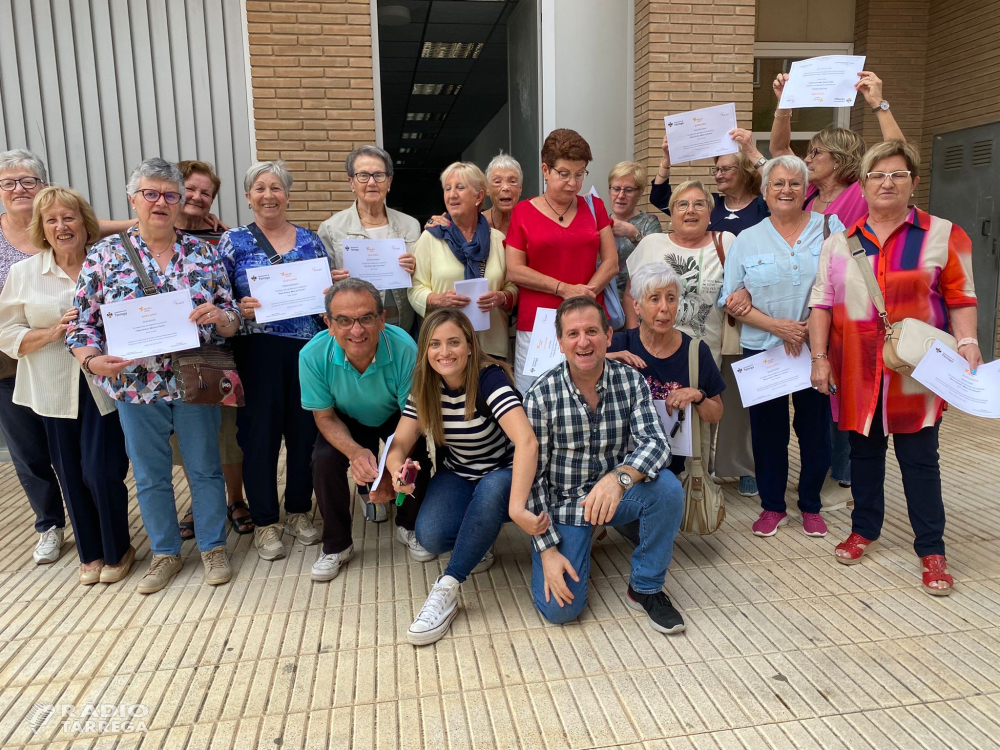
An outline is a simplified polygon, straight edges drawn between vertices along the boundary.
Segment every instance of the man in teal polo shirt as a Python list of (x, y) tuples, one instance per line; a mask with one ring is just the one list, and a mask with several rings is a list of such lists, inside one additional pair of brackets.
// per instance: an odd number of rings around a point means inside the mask
[[(311, 580), (331, 581), (354, 553), (351, 531), (350, 490), (347, 478), (348, 468), (361, 491), (377, 479), (379, 441), (393, 435), (410, 390), (418, 348), (408, 334), (396, 326), (386, 325), (382, 297), (371, 283), (352, 277), (332, 285), (325, 297), (329, 330), (317, 334), (300, 352), (299, 371), (303, 408), (312, 411), (319, 431), (312, 459), (313, 482), (319, 508), (323, 516), (322, 553), (312, 568)], [(411, 456), (422, 466), (413, 497), (407, 497), (396, 513), (396, 539), (407, 547), (412, 559), (423, 562), (436, 557), (418, 544), (413, 530), (420, 504), (429, 479), (431, 464), (424, 441), (419, 441)], [(383, 504), (395, 498), (387, 471), (378, 487), (370, 490), (370, 501)]]

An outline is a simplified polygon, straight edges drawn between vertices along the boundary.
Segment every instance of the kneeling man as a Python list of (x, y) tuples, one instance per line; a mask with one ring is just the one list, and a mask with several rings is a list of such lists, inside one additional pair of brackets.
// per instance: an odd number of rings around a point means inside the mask
[(618, 526), (638, 520), (639, 540), (633, 554), (626, 603), (646, 613), (654, 629), (667, 634), (684, 631), (684, 621), (662, 589), (683, 513), (684, 493), (678, 478), (668, 470), (670, 451), (647, 384), (635, 368), (604, 358), (613, 333), (605, 312), (599, 303), (585, 296), (565, 300), (558, 308), (555, 321), (557, 338), (567, 361), (542, 375), (525, 394), (524, 407), (538, 439), (539, 469), (526, 507), (537, 515), (547, 514), (551, 522), (545, 532), (533, 537), (532, 592), (536, 607), (549, 622), (565, 623), (576, 619), (586, 604), (590, 565), (592, 526), (603, 524)]

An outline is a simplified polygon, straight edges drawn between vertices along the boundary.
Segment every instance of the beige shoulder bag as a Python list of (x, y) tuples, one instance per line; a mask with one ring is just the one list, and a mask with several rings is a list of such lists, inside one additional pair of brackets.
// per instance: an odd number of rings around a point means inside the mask
[(859, 268), (871, 298), (885, 327), (885, 341), (883, 349), (883, 362), (886, 367), (895, 372), (906, 375), (911, 373), (936, 340), (957, 352), (957, 342), (954, 336), (923, 321), (913, 318), (905, 318), (895, 323), (889, 321), (882, 292), (878, 284), (875, 274), (856, 233), (848, 236), (848, 244), (852, 255)]
[[(686, 459), (685, 470), (681, 478), (685, 496), (685, 506), (680, 530), (686, 533), (711, 534), (721, 526), (726, 514), (722, 491), (708, 471), (707, 466), (711, 448), (711, 429), (700, 420), (696, 407), (692, 406), (691, 424), (692, 436), (692, 456)], [(699, 340), (692, 339), (689, 346), (689, 385), (697, 389), (699, 381)]]

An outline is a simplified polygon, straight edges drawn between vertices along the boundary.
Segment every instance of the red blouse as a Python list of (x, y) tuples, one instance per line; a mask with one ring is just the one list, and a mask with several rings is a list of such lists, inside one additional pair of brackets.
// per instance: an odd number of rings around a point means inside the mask
[[(577, 195), (577, 212), (570, 224), (564, 226), (546, 216), (528, 200), (519, 202), (512, 211), (510, 227), (506, 237), (506, 245), (526, 253), (528, 267), (566, 284), (588, 284), (595, 272), (600, 252), (600, 231), (612, 223), (601, 199), (594, 197), (594, 215), (583, 197)], [(530, 332), (533, 328), (536, 308), (557, 308), (562, 301), (560, 296), (520, 286), (519, 293), (517, 330)], [(597, 295), (597, 301), (603, 304), (603, 292)]]

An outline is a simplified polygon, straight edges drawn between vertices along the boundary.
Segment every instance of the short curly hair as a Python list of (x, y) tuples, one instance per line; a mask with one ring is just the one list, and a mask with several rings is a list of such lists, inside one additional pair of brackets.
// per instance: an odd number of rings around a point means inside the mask
[(34, 246), (42, 248), (51, 248), (44, 231), (44, 222), (42, 214), (56, 204), (60, 204), (66, 208), (79, 214), (87, 234), (87, 245), (92, 245), (100, 239), (99, 221), (93, 209), (86, 199), (76, 190), (59, 186), (48, 186), (38, 193), (33, 204), (33, 214), (28, 231), (29, 236)]
[(541, 161), (550, 168), (554, 168), (556, 161), (562, 159), (569, 161), (584, 161), (588, 163), (593, 160), (592, 152), (588, 143), (580, 134), (572, 129), (555, 129), (546, 137), (541, 150)]
[(185, 181), (193, 174), (201, 174), (209, 178), (213, 186), (213, 198), (217, 197), (219, 191), (221, 187), (221, 180), (215, 172), (212, 164), (204, 161), (194, 160), (184, 160), (177, 163), (178, 168), (180, 169)]

